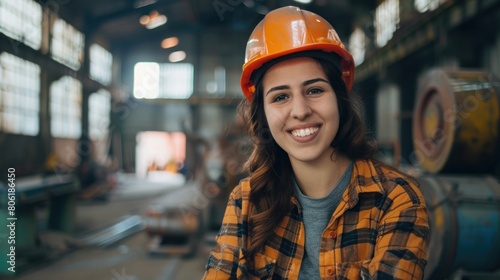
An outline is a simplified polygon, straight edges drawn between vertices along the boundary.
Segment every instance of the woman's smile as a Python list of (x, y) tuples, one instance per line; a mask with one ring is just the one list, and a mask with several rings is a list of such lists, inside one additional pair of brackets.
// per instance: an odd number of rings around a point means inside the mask
[(319, 126), (315, 126), (313, 127), (305, 128), (295, 129), (290, 132), (293, 136), (298, 137), (304, 137), (309, 136), (316, 133), (319, 129)]

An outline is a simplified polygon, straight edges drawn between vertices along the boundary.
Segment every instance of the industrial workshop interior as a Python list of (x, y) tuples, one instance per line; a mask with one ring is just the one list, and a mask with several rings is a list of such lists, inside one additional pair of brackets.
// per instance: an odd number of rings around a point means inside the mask
[(355, 70), (353, 90), (361, 97), (367, 132), (377, 144), (377, 158), (415, 177), (426, 203), (430, 228), (424, 279), (499, 280), (500, 273), (500, 0), (0, 0), (0, 279), (39, 280), (119, 280), (202, 279), (210, 252), (214, 247), (231, 191), (249, 174), (246, 164), (253, 146), (247, 125), (239, 114), (239, 105), (245, 98), (239, 84), (248, 39), (254, 28), (269, 12), (280, 7), (293, 6), (316, 13), (331, 23), (354, 60)]

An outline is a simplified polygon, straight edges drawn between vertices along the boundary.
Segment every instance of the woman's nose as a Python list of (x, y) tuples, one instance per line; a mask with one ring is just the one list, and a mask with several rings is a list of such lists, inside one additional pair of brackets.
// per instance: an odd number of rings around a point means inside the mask
[(312, 111), (309, 105), (305, 99), (304, 96), (300, 95), (300, 96), (293, 97), (292, 101), (292, 105), (290, 113), (291, 117), (297, 119), (302, 120), (308, 117), (308, 116), (312, 114)]

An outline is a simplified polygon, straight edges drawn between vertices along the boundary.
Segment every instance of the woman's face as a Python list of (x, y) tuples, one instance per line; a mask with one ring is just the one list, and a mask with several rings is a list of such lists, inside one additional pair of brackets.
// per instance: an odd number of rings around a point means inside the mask
[(282, 61), (268, 69), (262, 81), (264, 110), (271, 134), (279, 146), (288, 153), (292, 165), (295, 161), (317, 163), (330, 158), (332, 150), (331, 144), (339, 128), (339, 114), (336, 95), (324, 71), (317, 61), (311, 58), (301, 57)]

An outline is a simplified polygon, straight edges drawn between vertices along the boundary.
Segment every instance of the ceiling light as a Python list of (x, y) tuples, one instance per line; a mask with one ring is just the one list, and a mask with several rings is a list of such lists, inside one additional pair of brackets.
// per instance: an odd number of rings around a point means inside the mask
[(159, 16), (152, 18), (150, 16), (150, 21), (147, 25), (146, 23), (146, 28), (151, 29), (153, 29), (165, 24), (167, 21), (167, 17), (164, 15), (159, 15)]
[(171, 37), (164, 39), (161, 43), (161, 47), (165, 49), (174, 47), (178, 45), (179, 41), (180, 40), (176, 37)]
[(169, 56), (169, 61), (172, 62), (179, 62), (185, 59), (186, 57), (186, 53), (183, 51), (178, 51), (171, 53)]
[(148, 24), (150, 21), (150, 19), (148, 15), (143, 15), (142, 17), (141, 15), (140, 21), (141, 25), (145, 25), (144, 26)]
[(308, 4), (312, 2), (312, 0), (293, 0), (299, 3), (306, 4)]
[(160, 26), (165, 24), (167, 22), (167, 18), (166, 16), (161, 14), (157, 11), (152, 11), (149, 15), (145, 15), (141, 16), (140, 20), (139, 20), (142, 25), (149, 29), (153, 29)]

